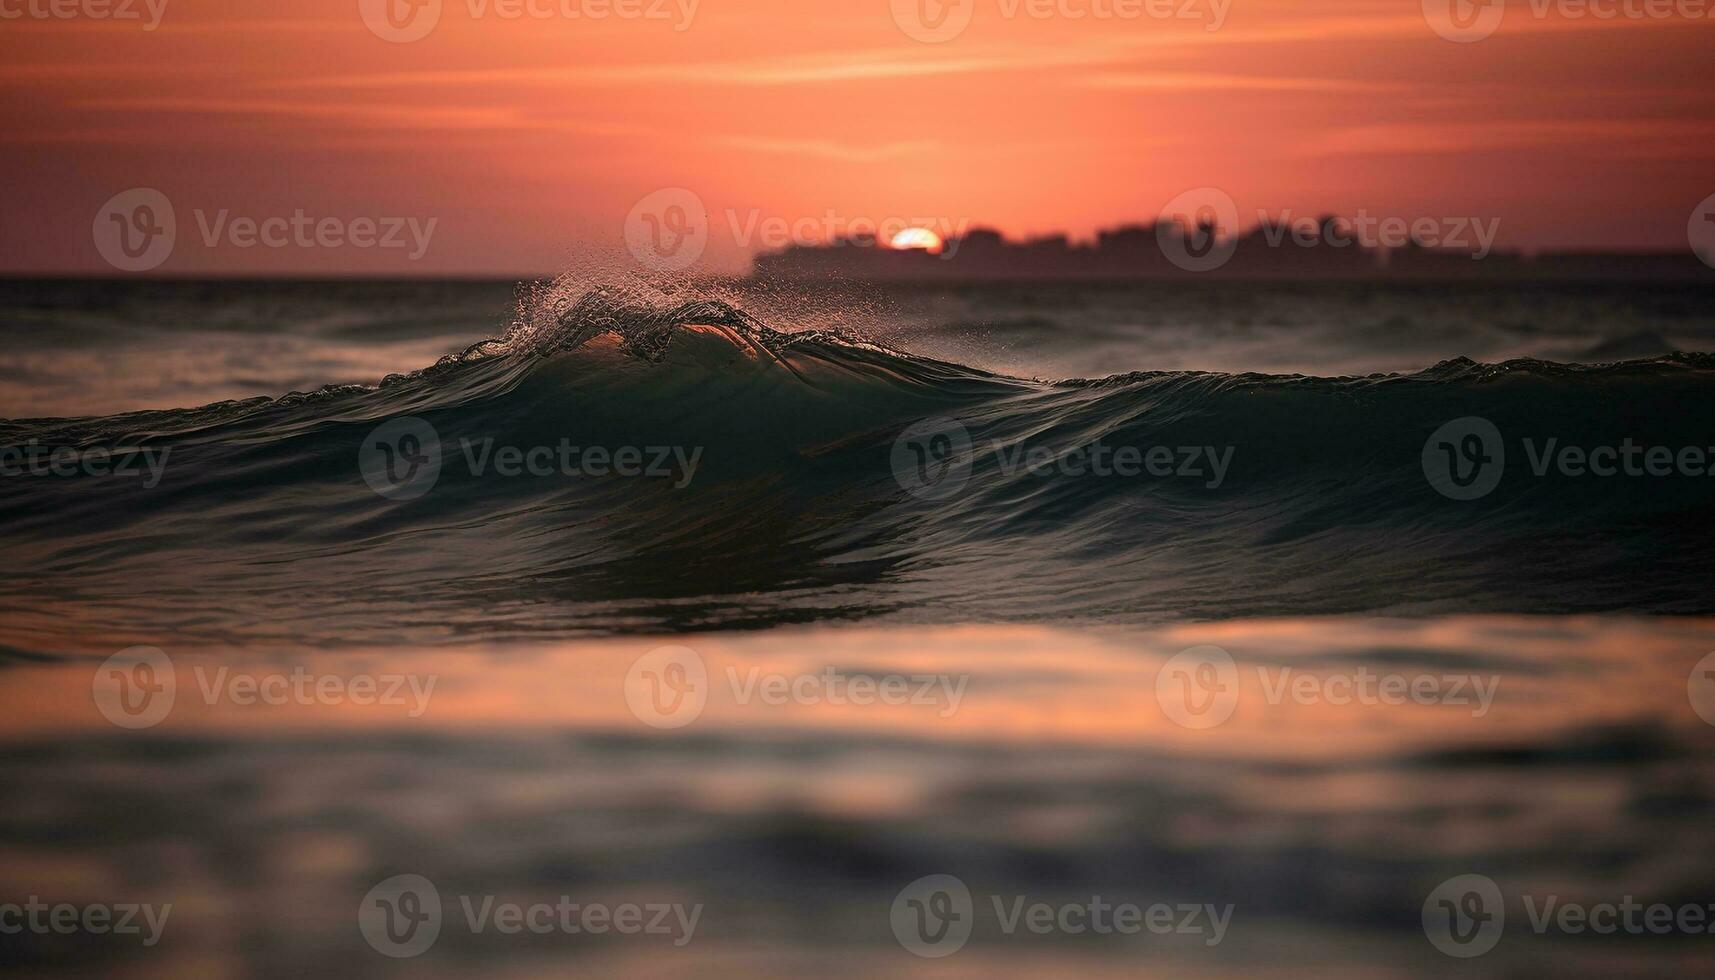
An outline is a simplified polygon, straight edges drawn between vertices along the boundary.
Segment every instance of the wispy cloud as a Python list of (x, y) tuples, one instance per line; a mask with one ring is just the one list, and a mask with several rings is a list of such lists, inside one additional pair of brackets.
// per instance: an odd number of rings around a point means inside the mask
[[(33, 32), (102, 33), (128, 36), (143, 35), (253, 35), (273, 33), (352, 33), (362, 30), (361, 22), (349, 19), (269, 18), (210, 19), (205, 17), (174, 16), (170, 8), (160, 22), (141, 32), (137, 20), (87, 17), (53, 18), (35, 18), (16, 30)], [(133, 8), (141, 11), (145, 5), (139, 1)]]
[(1300, 78), (1197, 72), (1105, 71), (1082, 76), (1077, 82), (1080, 86), (1112, 90), (1165, 91), (1187, 91), (1322, 92), (1330, 93), (1407, 91), (1415, 87), (1401, 83), (1343, 79)]
[(852, 162), (872, 162), (889, 159), (917, 156), (938, 151), (942, 145), (934, 141), (910, 141), (875, 144), (859, 144), (826, 140), (785, 139), (750, 136), (729, 135), (714, 138), (715, 143), (743, 150), (763, 153), (802, 156)]
[[(1154, 60), (1195, 56), (1197, 50), (1218, 45), (1224, 52), (1248, 45), (1269, 46), (1344, 39), (1434, 39), (1421, 13), (1328, 17), (1303, 17), (1247, 29), (1229, 24), (1223, 31), (1177, 30), (1130, 31), (1068, 39), (1054, 45), (965, 42), (953, 50), (914, 44), (780, 55), (761, 58), (629, 64), (527, 65), (336, 74), (282, 81), (284, 87), (321, 88), (365, 88), (447, 86), (496, 84), (615, 86), (656, 82), (683, 85), (757, 87), (880, 81), (945, 76), (1040, 72), (1066, 68), (1109, 67), (1120, 73), (1135, 69), (1135, 59), (1146, 54)], [(1582, 22), (1553, 22), (1524, 19), (1518, 30), (1577, 29)], [(1244, 77), (1216, 75), (1203, 76), (1211, 80)]]
[(1715, 140), (1715, 122), (1651, 119), (1583, 119), (1519, 120), (1515, 119), (1375, 124), (1338, 129), (1296, 148), (1299, 156), (1378, 154), (1443, 154), (1562, 145), (1601, 144), (1623, 147), (1646, 141), (1689, 141), (1706, 145)]
[(414, 103), (352, 103), (333, 104), (321, 101), (298, 101), (273, 98), (153, 96), (107, 97), (77, 101), (72, 104), (80, 108), (137, 111), (296, 118), (349, 122), (361, 125), (396, 129), (537, 130), (588, 132), (600, 134), (650, 133), (654, 131), (631, 123), (547, 117), (507, 105), (455, 106)]
[(1114, 58), (1111, 51), (1098, 56), (1087, 52), (1012, 49), (950, 57), (903, 48), (825, 53), (739, 61), (687, 62), (630, 65), (527, 66), (411, 71), (328, 76), (284, 81), (282, 87), (323, 88), (410, 87), (441, 85), (519, 84), (554, 85), (564, 84), (617, 85), (653, 82), (739, 86), (776, 86), (1029, 70), (1082, 65)]

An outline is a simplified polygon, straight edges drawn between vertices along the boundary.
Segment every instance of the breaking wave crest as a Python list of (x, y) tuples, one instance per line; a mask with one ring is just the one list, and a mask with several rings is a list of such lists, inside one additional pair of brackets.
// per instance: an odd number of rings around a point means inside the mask
[[(0, 422), (3, 447), (143, 447), (166, 458), (155, 485), (109, 472), (0, 480), (0, 515), (18, 574), (0, 588), (9, 616), (44, 648), (66, 635), (57, 617), (80, 617), (121, 634), (334, 642), (748, 627), (829, 618), (1060, 620), (1106, 623), (1328, 612), (1577, 611), (1710, 612), (1715, 477), (1684, 475), (1601, 478), (1533, 468), (1543, 448), (1715, 446), (1715, 357), (1682, 354), (1605, 366), (1449, 361), (1417, 374), (1341, 378), (1159, 371), (1055, 382), (1013, 378), (912, 355), (808, 322), (778, 330), (727, 300), (564, 286), (527, 297), (504, 335), (382, 383), (102, 418)], [(1480, 498), (1454, 500), (1425, 477), (1425, 441), (1449, 421), (1477, 417), (1493, 425), (1508, 449), (1500, 481)], [(372, 485), (375, 431), (401, 419), (424, 423), (439, 441), (439, 475), (423, 494), (390, 497)], [(661, 474), (614, 475), (612, 461), (627, 448), (663, 463)], [(606, 465), (567, 473), (560, 448), (601, 449)], [(509, 451), (550, 461), (554, 472), (501, 473)]]

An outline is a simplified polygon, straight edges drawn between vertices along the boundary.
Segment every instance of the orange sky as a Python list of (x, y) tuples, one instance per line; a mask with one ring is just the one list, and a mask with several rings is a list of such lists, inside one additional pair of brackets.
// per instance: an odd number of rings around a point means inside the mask
[[(970, 25), (951, 41), (929, 44), (906, 36), (886, 0), (697, 0), (638, 0), (531, 0), (552, 17), (503, 17), (505, 0), (444, 0), (434, 30), (418, 41), (391, 44), (366, 27), (357, 0), (167, 0), (159, 24), (32, 16), (54, 2), (81, 11), (77, 0), (0, 0), (0, 158), (9, 179), (0, 229), (0, 271), (110, 272), (92, 240), (92, 221), (109, 197), (133, 187), (159, 188), (175, 206), (178, 243), (158, 274), (335, 272), (345, 274), (518, 274), (557, 270), (582, 249), (620, 249), (625, 216), (644, 195), (674, 185), (694, 190), (712, 214), (705, 270), (739, 270), (759, 240), (741, 234), (757, 220), (931, 218), (950, 225), (989, 224), (1015, 236), (1151, 219), (1179, 191), (1211, 185), (1230, 193), (1248, 220), (1258, 209), (1500, 219), (1501, 245), (1686, 248), (1688, 218), (1715, 189), (1715, 19), (1535, 18), (1526, 0), (1510, 5), (1498, 31), (1478, 43), (1450, 43), (1430, 29), (1419, 0), (1171, 0), (1189, 19), (1032, 16), (1011, 0), (969, 0)], [(208, 245), (203, 227), (224, 209), (230, 217), (411, 218), (436, 221), (428, 248), (237, 247), (225, 236)], [(662, 19), (560, 17), (560, 4), (585, 12), (658, 3)], [(1108, 12), (1116, 0), (1056, 0), (1066, 11)], [(86, 6), (130, 5), (148, 21), (147, 0), (82, 0)]]

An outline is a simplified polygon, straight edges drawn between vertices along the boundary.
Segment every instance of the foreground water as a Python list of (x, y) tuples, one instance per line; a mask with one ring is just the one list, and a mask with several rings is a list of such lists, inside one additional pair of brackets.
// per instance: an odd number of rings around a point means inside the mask
[[(157, 976), (676, 974), (1354, 976), (1683, 974), (1715, 963), (1711, 934), (1691, 926), (1604, 932), (1539, 914), (1542, 904), (1715, 912), (1715, 620), (1715, 379), (1708, 297), (1700, 291), (1460, 293), (1408, 315), (1410, 290), (1179, 296), (1145, 307), (1138, 291), (950, 293), (876, 331), (834, 331), (904, 300), (649, 295), (560, 284), (527, 297), (507, 329), (472, 334), (471, 315), (505, 301), (495, 286), (105, 286), (80, 308), (64, 284), (9, 286), (11, 326), (35, 316), (65, 331), (10, 344), (0, 444), (13, 468), (0, 486), (0, 802), (0, 928), (10, 902), (173, 905), (156, 940), (49, 928), (0, 933), (6, 966), (23, 974)], [(664, 932), (565, 931), (558, 907), (660, 907)], [(1069, 928), (1118, 905), (1166, 911), (1158, 929)], [(1464, 327), (1398, 344), (1360, 325), (1377, 317)], [(1018, 334), (1019, 347), (973, 343), (957, 311)], [(1400, 373), (1316, 378), (1267, 371), (1292, 363)], [(513, 904), (544, 915), (512, 931), (490, 913)], [(1603, 345), (1611, 354), (1498, 361)], [(1229, 371), (1170, 371), (1177, 356)]]
[[(150, 728), (119, 730), (121, 693), (94, 658), (13, 665), (0, 689), (4, 893), (60, 902), (172, 903), (161, 939), (26, 936), (8, 943), (15, 964), (83, 968), (114, 976), (425, 975), (562, 975), (567, 969), (670, 975), (994, 975), (1377, 976), (1506, 975), (1685, 975), (1711, 964), (1711, 936), (1534, 932), (1524, 901), (1708, 905), (1714, 872), (1715, 727), (1715, 684), (1693, 670), (1715, 646), (1711, 621), (1606, 617), (1291, 618), (1094, 633), (1029, 627), (826, 628), (559, 643), (326, 652), (176, 647), (158, 680), (175, 679), (172, 705)], [(493, 896), (496, 903), (632, 903), (702, 908), (693, 934), (589, 935), (471, 928), (457, 896)], [(1111, 905), (1196, 905), (1225, 910), (1224, 932), (1008, 934), (994, 901), (1087, 905), (1095, 896)], [(1507, 898), (1506, 931), (1485, 957), (1460, 965), (1426, 938), (1422, 906), (1441, 882), (1469, 873), (1492, 877)], [(358, 913), (372, 886), (400, 873), (433, 881), (445, 910), (438, 938), (422, 955), (395, 962), (365, 944)], [(970, 889), (974, 929), (956, 956), (923, 960), (898, 939), (889, 911), (902, 890), (928, 874), (953, 874)], [(1224, 717), (1186, 714), (1174, 657), (1213, 646), (1231, 655), (1234, 696)], [(691, 653), (707, 677), (688, 705), (650, 700), (649, 669)], [(319, 699), (266, 683), (298, 672), (325, 686)], [(374, 704), (333, 703), (366, 676), (377, 682)], [(874, 681), (870, 704), (850, 703), (858, 679)], [(795, 694), (764, 697), (776, 676)]]

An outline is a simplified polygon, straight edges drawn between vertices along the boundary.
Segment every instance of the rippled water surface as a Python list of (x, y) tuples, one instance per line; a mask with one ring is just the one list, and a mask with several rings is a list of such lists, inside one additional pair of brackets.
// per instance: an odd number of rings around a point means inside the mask
[[(1536, 463), (1545, 445), (1715, 450), (1715, 301), (1698, 289), (1285, 286), (908, 289), (805, 295), (751, 285), (670, 296), (561, 284), (11, 284), (0, 285), (0, 447), (125, 448), (140, 471), (16, 473), (0, 480), (0, 901), (172, 903), (160, 942), (27, 931), (0, 937), (8, 968), (43, 976), (691, 975), (1680, 976), (1715, 966), (1715, 936), (1535, 931), (1525, 902), (1715, 904), (1714, 478), (1700, 471), (1604, 476)], [(468, 929), (462, 900), (667, 904), (700, 910), (693, 937)], [(1036, 933), (1003, 927), (1009, 903), (1087, 904), (1227, 908), (1222, 932)], [(401, 873), (431, 880), (446, 912), (431, 950), (396, 960), (363, 931), (371, 888)], [(1470, 960), (1445, 956), (1424, 920), (1439, 885), (1467, 874), (1494, 881), (1507, 910), (1492, 951)], [(954, 875), (970, 893), (968, 941), (954, 956), (915, 956), (893, 911), (925, 875)], [(1489, 483), (1448, 482), (1446, 463), (1485, 457)], [(615, 475), (619, 447), (636, 447), (660, 472)], [(546, 472), (505, 473), (506, 449), (554, 462)]]

